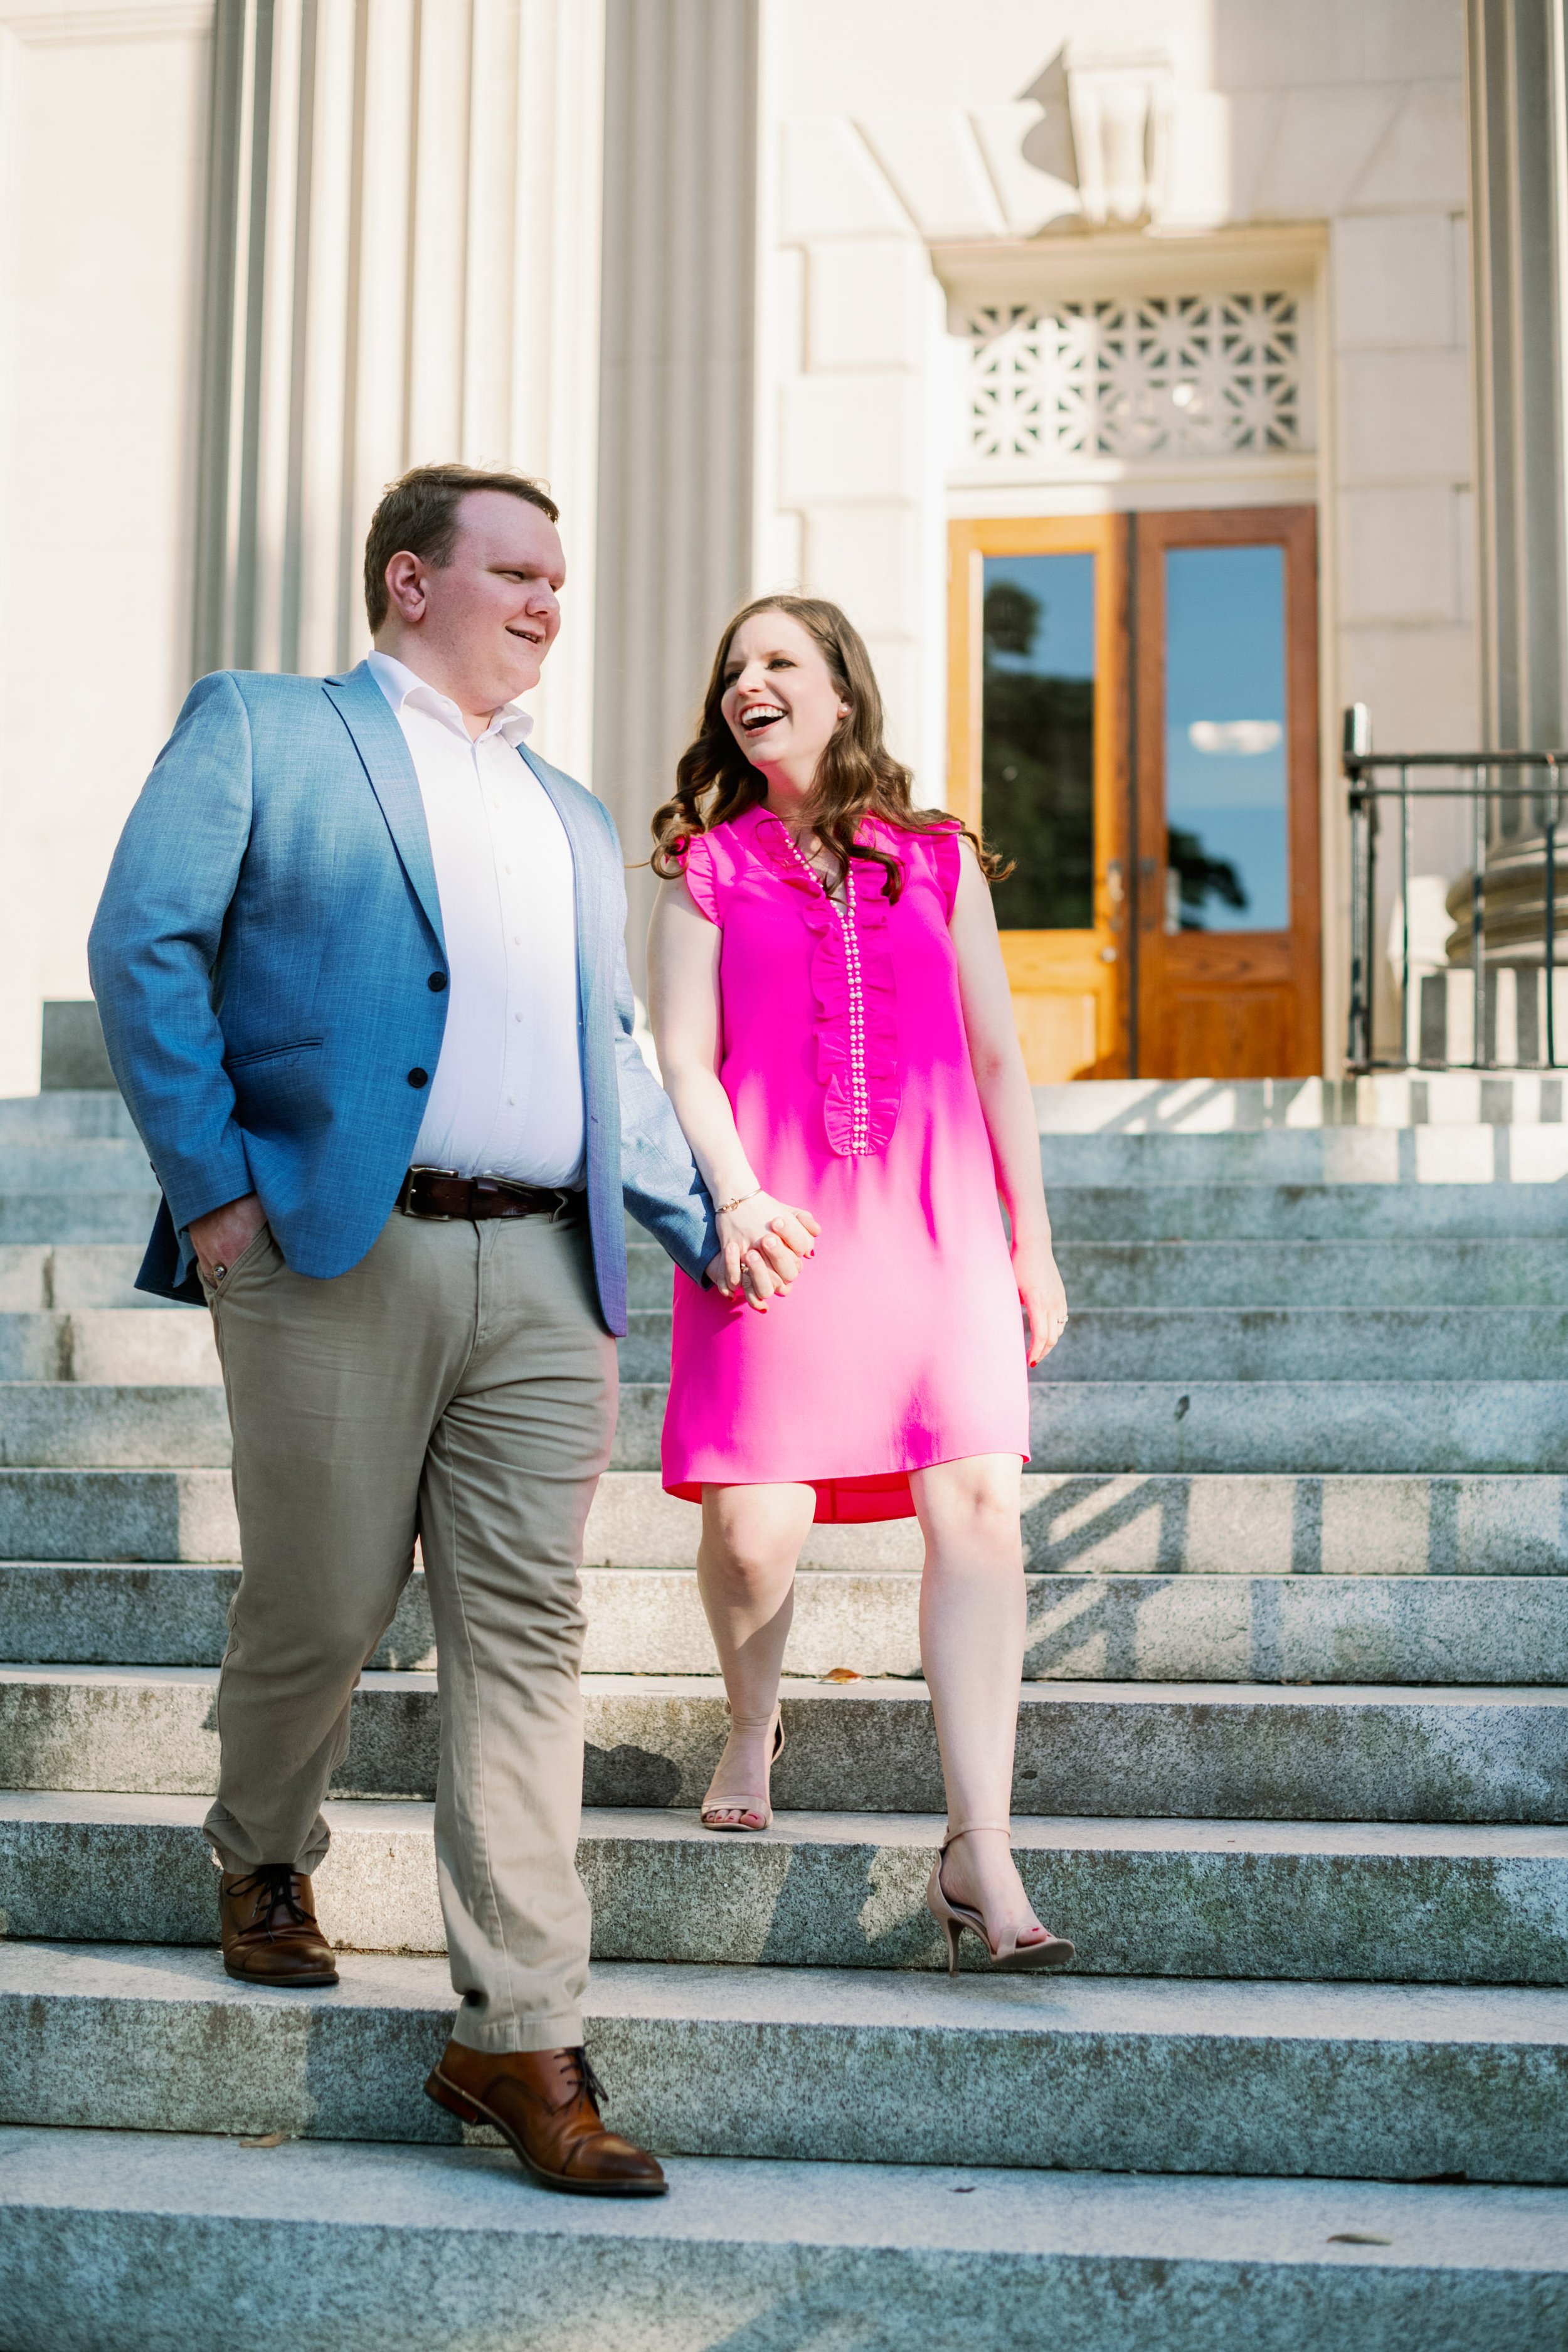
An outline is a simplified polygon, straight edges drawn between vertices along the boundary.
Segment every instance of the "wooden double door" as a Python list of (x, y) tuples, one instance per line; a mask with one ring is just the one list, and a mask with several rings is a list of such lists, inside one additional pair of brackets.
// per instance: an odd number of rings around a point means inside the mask
[(1237, 1077), (1309, 1076), (1321, 1067), (1315, 523), (1310, 507), (954, 522), (951, 528), (950, 803), (1014, 863), (994, 896), (1026, 1059), (1033, 1083), (1121, 1076)]

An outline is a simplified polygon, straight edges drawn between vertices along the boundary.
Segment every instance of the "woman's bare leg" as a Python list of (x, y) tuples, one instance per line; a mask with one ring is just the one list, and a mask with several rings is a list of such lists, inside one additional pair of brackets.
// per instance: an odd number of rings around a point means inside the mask
[[(1008, 1822), (1026, 1628), (1026, 1597), (1020, 1524), (1020, 1461), (1017, 1455), (984, 1455), (950, 1462), (910, 1475), (910, 1487), (926, 1545), (920, 1621), (922, 1665), (931, 1699), (946, 1789), (950, 1827)], [(994, 1946), (1011, 1936), (1023, 1945), (1045, 1934), (1032, 1911), (1005, 1839), (986, 1835), (958, 1840), (942, 1864), (942, 1882), (951, 1900), (980, 1909)]]
[[(784, 1653), (793, 1614), (793, 1590), (796, 1561), (815, 1512), (815, 1490), (806, 1485), (705, 1486), (702, 1534), (698, 1555), (698, 1584), (721, 1669), (734, 1724), (709, 1799), (709, 1807), (747, 1819), (767, 1782), (767, 1732), (778, 1692)], [(726, 1804), (729, 1790), (739, 1801)]]

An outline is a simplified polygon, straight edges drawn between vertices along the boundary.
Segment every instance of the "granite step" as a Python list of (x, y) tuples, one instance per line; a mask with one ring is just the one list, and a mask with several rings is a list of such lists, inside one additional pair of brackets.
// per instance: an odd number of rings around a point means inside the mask
[[(1323, 1473), (1562, 1474), (1568, 1471), (1568, 1381), (1053, 1381), (1031, 1385), (1031, 1444), (1037, 1471), (1087, 1473)], [(230, 1458), (222, 1390), (211, 1386), (110, 1385), (57, 1381), (0, 1384), (0, 1468), (222, 1468)], [(666, 1384), (623, 1381), (612, 1468), (644, 1471), (658, 1466)]]
[(144, 1250), (156, 1216), (160, 1194), (145, 1177), (136, 1188), (115, 1187), (96, 1191), (41, 1189), (36, 1190), (0, 1189), (0, 1245), (119, 1244)]
[[(1198, 1181), (1103, 1185), (1052, 1182), (1049, 1198), (1054, 1234), (1060, 1244), (1124, 1244), (1166, 1241), (1412, 1242), (1428, 1237), (1467, 1240), (1551, 1238), (1568, 1231), (1568, 1200), (1557, 1183), (1310, 1184)], [(138, 1265), (156, 1214), (159, 1194), (144, 1172), (136, 1186), (62, 1192), (40, 1179), (40, 1190), (0, 1189), (0, 1244), (134, 1247)], [(667, 1296), (668, 1261), (658, 1245), (630, 1228), (630, 1245), (641, 1252), (640, 1268), (658, 1287), (633, 1303), (660, 1306)]]
[(222, 1382), (210, 1316), (203, 1309), (155, 1313), (119, 1307), (79, 1308), (71, 1311), (0, 1312), (0, 1380), (9, 1383), (61, 1381), (109, 1385), (188, 1385)]
[(1410, 1127), (1402, 1129), (1346, 1128), (1208, 1133), (1054, 1133), (1042, 1135), (1040, 1148), (1047, 1193), (1054, 1185), (1198, 1182), (1446, 1184), (1558, 1184), (1568, 1172), (1568, 1126)]
[(121, 1190), (142, 1193), (157, 1186), (145, 1151), (136, 1136), (63, 1137), (20, 1137), (0, 1133), (0, 1192), (99, 1192)]
[(1173, 1240), (1123, 1243), (1058, 1240), (1056, 1254), (1074, 1316), (1090, 1310), (1251, 1309), (1300, 1304), (1317, 1309), (1435, 1309), (1568, 1307), (1568, 1258), (1557, 1236), (1500, 1236), (1331, 1241)]
[[(1568, 1381), (1412, 1380), (1328, 1380), (1046, 1381), (1031, 1382), (1031, 1449), (1035, 1470), (1114, 1473), (1560, 1474), (1568, 1469)], [(632, 1467), (630, 1428), (622, 1458)], [(658, 1426), (651, 1402), (646, 1419)]]
[(145, 1239), (120, 1242), (0, 1244), (0, 1308), (8, 1311), (97, 1308), (167, 1309), (174, 1303), (133, 1287), (144, 1253)]
[[(1032, 1681), (1023, 1686), (1013, 1806), (1107, 1816), (1553, 1823), (1568, 1814), (1568, 1690), (1541, 1686), (1429, 1686)], [(0, 1665), (0, 1740), (7, 1784), (17, 1789), (208, 1794), (216, 1781), (216, 1671), (205, 1667)], [(774, 1803), (786, 1810), (923, 1812), (940, 1809), (944, 1794), (927, 1694), (920, 1681), (866, 1678), (853, 1683), (786, 1679), (783, 1701), (788, 1744), (773, 1778)], [(723, 1744), (722, 1684), (715, 1677), (645, 1675), (585, 1677), (585, 1802), (597, 1805), (690, 1809), (701, 1801)], [(437, 1713), (435, 1676), (423, 1672), (366, 1672), (353, 1700), (351, 1751), (332, 1787), (339, 1796), (431, 1798), (437, 1782)]]
[[(1568, 1307), (1493, 1306), (1354, 1308), (1314, 1306), (1296, 1307), (1074, 1308), (1069, 1329), (1034, 1378), (1047, 1385), (1131, 1381), (1551, 1381), (1568, 1365)], [(140, 1308), (90, 1307), (68, 1311), (0, 1312), (0, 1381), (11, 1384), (66, 1381), (107, 1386), (218, 1383), (222, 1378), (209, 1319), (202, 1310), (151, 1314)], [(669, 1372), (670, 1316), (668, 1309), (633, 1309), (619, 1351), (622, 1378), (630, 1383), (663, 1381)]]
[(1062, 1244), (1125, 1244), (1167, 1241), (1331, 1243), (1512, 1239), (1559, 1236), (1568, 1231), (1568, 1187), (1552, 1182), (1417, 1182), (1406, 1180), (1346, 1183), (1205, 1181), (1201, 1176), (1188, 1181), (1105, 1183), (1052, 1181), (1048, 1201), (1054, 1236)]
[[(198, 1385), (14, 1381), (0, 1385), (0, 1468), (186, 1469), (227, 1467), (230, 1458), (230, 1440), (223, 1391), (216, 1383)], [(666, 1388), (624, 1386), (612, 1467), (642, 1469), (657, 1465)]]
[[(921, 1973), (611, 1962), (595, 1967), (584, 2005), (589, 2053), (609, 2086), (608, 2117), (630, 2136), (670, 2154), (923, 2164), (1406, 2179), (1458, 2171), (1474, 2181), (1557, 2186), (1568, 2179), (1568, 1993), (1557, 1989), (1204, 1982), (1162, 1979), (942, 1977)], [(0, 1944), (0, 2122), (51, 2127), (457, 2143), (463, 2128), (423, 2095), (423, 2076), (444, 2045), (458, 2004), (440, 1958), (362, 1954), (335, 1988), (289, 1993), (236, 1982), (205, 1948)]]
[[(1076, 1974), (1440, 1983), (1568, 1984), (1568, 1828), (1065, 1818), (1016, 1816), (1014, 1852), (1039, 1914), (1077, 1944)], [(925, 1908), (925, 1889), (942, 1817), (785, 1811), (760, 1836), (721, 1836), (703, 1831), (691, 1812), (597, 1809), (584, 1812), (577, 1860), (593, 1904), (595, 1958), (737, 1966), (942, 1969), (946, 1949)], [(211, 1946), (217, 1938), (215, 1878), (199, 1797), (15, 1792), (0, 1794), (0, 1909), (12, 1939)], [(333, 1843), (314, 1880), (320, 1916), (331, 1941), (343, 1950), (440, 1952), (446, 1948), (434, 1867), (433, 1807), (418, 1802), (332, 1801), (327, 1810)], [(963, 1946), (966, 1970), (985, 1966), (973, 1937)]]
[[(1568, 1307), (1536, 1306), (1343, 1307), (1315, 1304), (1297, 1307), (1073, 1307), (1069, 1328), (1033, 1378), (1045, 1385), (1137, 1381), (1476, 1381), (1553, 1380), (1568, 1369)], [(653, 1382), (668, 1377), (671, 1319), (668, 1311), (633, 1311), (619, 1351), (622, 1379)], [(97, 1377), (113, 1377), (107, 1334), (91, 1360), (106, 1367)], [(154, 1328), (154, 1337), (168, 1336), (172, 1366), (178, 1327), (166, 1318)], [(143, 1341), (137, 1360), (153, 1360)]]
[(14, 2352), (179, 2352), (233, 2335), (236, 2276), (246, 2280), (244, 2337), (260, 2352), (555, 2352), (592, 2341), (675, 2352), (1009, 2352), (1036, 2342), (1110, 2352), (1297, 2352), (1303, 2347), (1352, 2343), (1360, 2352), (1560, 2352), (1568, 2315), (1568, 2197), (1555, 2189), (1181, 2177), (882, 2166), (673, 2157), (668, 2199), (633, 2202), (550, 2198), (529, 2189), (501, 2151), (310, 2139), (258, 2149), (206, 2135), (0, 2129), (0, 2295)]
[[(1028, 1679), (1533, 1685), (1568, 1679), (1568, 1580), (1563, 1578), (1055, 1574), (1030, 1576), (1025, 1674)], [(13, 1663), (216, 1665), (226, 1646), (227, 1611), (240, 1577), (234, 1564), (153, 1566), (0, 1562), (0, 1636)], [(805, 1569), (798, 1580), (784, 1671), (811, 1677), (847, 1669), (866, 1676), (908, 1676), (921, 1672), (918, 1569)], [(692, 1570), (587, 1566), (582, 1579), (587, 1622), (584, 1669), (604, 1674), (711, 1674), (715, 1656)], [(435, 1640), (425, 1576), (416, 1570), (371, 1665), (385, 1670), (433, 1668)]]
[[(1023, 1480), (1023, 1532), (1026, 1563), (1036, 1573), (1266, 1575), (1561, 1575), (1568, 1572), (1568, 1480), (1554, 1475), (1029, 1474)], [(240, 1554), (228, 1472), (220, 1469), (0, 1469), (0, 1563), (235, 1562)], [(586, 1524), (585, 1557), (590, 1565), (669, 1570), (694, 1564), (700, 1521), (696, 1507), (664, 1495), (657, 1471), (616, 1470), (602, 1478)], [(810, 1528), (802, 1552), (803, 1567), (858, 1571), (919, 1569), (923, 1549), (916, 1523), (908, 1519)]]
[(116, 1090), (109, 1087), (99, 1089), (54, 1089), (29, 1096), (0, 1097), (0, 1139), (8, 1141), (37, 1141), (107, 1138), (135, 1139), (136, 1131), (128, 1108)]

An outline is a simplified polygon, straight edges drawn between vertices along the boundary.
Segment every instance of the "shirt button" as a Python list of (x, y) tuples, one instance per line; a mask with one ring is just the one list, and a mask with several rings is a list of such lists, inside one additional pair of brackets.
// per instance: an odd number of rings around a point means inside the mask
[(418, 1089), (422, 1088), (428, 1083), (428, 1074), (424, 1068), (416, 1066), (407, 1072), (407, 1081), (412, 1087)]
[(447, 979), (445, 973), (438, 971), (434, 971), (428, 976), (427, 986), (432, 992), (443, 992), (447, 985)]

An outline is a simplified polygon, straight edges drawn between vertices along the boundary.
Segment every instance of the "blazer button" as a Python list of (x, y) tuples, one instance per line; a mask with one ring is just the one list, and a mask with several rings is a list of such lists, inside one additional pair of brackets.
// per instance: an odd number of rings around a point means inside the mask
[(423, 1088), (428, 1082), (428, 1073), (421, 1067), (416, 1066), (407, 1073), (408, 1084), (416, 1089)]
[(446, 974), (440, 971), (432, 971), (428, 977), (427, 987), (433, 992), (443, 992), (447, 985), (447, 979)]

